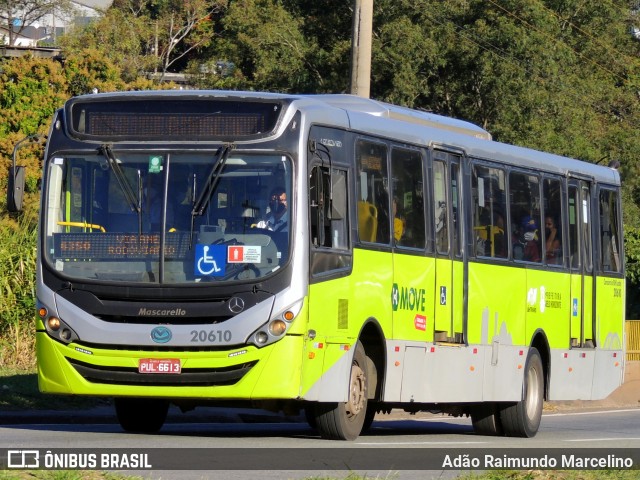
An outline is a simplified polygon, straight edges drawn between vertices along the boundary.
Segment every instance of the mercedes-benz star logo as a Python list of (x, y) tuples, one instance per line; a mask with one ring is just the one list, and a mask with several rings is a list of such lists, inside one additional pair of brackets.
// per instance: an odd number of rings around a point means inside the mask
[(243, 311), (244, 309), (244, 301), (239, 297), (233, 297), (229, 300), (228, 307), (229, 309), (232, 313), (237, 314)]

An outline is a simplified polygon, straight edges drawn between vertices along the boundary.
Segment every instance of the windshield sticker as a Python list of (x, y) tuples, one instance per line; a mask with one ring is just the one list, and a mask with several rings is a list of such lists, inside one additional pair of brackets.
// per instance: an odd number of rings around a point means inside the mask
[(148, 171), (150, 173), (160, 173), (163, 169), (162, 165), (163, 161), (163, 157), (158, 155), (154, 156), (150, 156), (149, 158), (149, 162)]
[(261, 246), (251, 246), (243, 245), (241, 246), (235, 245), (228, 247), (228, 263), (261, 263)]
[(210, 245), (196, 244), (195, 257), (195, 276), (222, 276), (225, 274), (226, 266), (226, 247), (223, 245)]

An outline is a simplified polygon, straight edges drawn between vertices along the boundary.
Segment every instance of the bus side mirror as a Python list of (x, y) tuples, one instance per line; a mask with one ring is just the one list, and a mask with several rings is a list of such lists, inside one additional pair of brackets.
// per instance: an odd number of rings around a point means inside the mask
[(9, 173), (7, 193), (7, 210), (12, 213), (22, 211), (25, 183), (25, 166), (16, 166), (17, 154), (19, 149), (27, 142), (35, 142), (40, 143), (46, 141), (46, 136), (35, 134), (26, 137), (19, 141), (14, 147), (12, 157), (12, 165), (9, 169)]
[(9, 173), (7, 195), (7, 210), (12, 213), (21, 211), (22, 209), (25, 184), (25, 166), (13, 166), (9, 168)]

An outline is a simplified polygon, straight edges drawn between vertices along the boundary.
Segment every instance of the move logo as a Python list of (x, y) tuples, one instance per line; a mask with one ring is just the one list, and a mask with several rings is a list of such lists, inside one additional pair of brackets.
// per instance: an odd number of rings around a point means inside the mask
[(404, 310), (425, 312), (426, 290), (421, 288), (407, 287), (399, 287), (398, 284), (394, 283), (392, 289), (392, 301), (393, 311)]

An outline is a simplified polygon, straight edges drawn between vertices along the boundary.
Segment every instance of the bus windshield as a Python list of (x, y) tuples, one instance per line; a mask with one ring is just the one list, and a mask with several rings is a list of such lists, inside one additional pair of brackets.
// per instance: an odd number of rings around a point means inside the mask
[(51, 267), (71, 279), (82, 280), (173, 284), (248, 280), (266, 276), (278, 269), (288, 259), (290, 214), (287, 199), (292, 187), (290, 159), (282, 154), (252, 154), (226, 150), (222, 161), (222, 150), (202, 152), (122, 152), (105, 147), (97, 155), (57, 155), (50, 159), (47, 176), (45, 220), (43, 230), (45, 258)]

